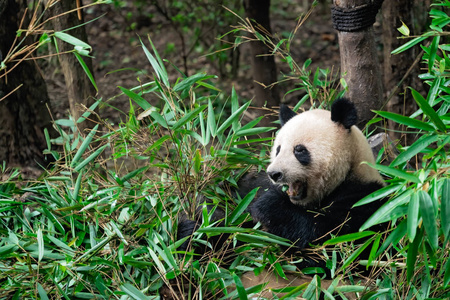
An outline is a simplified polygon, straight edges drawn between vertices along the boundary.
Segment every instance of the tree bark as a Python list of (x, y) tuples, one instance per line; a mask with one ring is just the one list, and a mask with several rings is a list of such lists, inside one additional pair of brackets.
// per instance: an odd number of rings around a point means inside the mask
[[(254, 91), (255, 99), (253, 102), (256, 107), (266, 107), (271, 108), (280, 104), (280, 98), (277, 85), (270, 87), (266, 87), (278, 81), (277, 80), (277, 69), (273, 55), (271, 54), (271, 50), (262, 41), (255, 41), (250, 44), (252, 60), (251, 64), (254, 82)], [(270, 0), (244, 0), (244, 6), (247, 18), (250, 20), (256, 30), (260, 25), (269, 33), (271, 33), (270, 16)], [(266, 118), (262, 122), (261, 126), (268, 126), (271, 120)], [(257, 115), (263, 115), (264, 111), (260, 111)]]
[[(80, 117), (83, 112), (83, 105), (88, 107), (94, 103), (94, 97), (96, 93), (95, 89), (75, 56), (71, 54), (58, 55), (60, 63), (65, 80), (67, 89), (67, 93), (70, 109), (70, 113), (75, 121)], [(55, 31), (61, 31), (70, 28), (74, 28), (67, 32), (69, 34), (87, 43), (87, 35), (84, 26), (78, 26), (85, 22), (83, 21), (82, 12), (80, 21), (78, 11), (67, 13), (66, 12), (71, 11), (77, 8), (76, 1), (70, 0), (62, 0), (53, 4), (52, 11), (53, 16), (59, 16), (53, 20), (53, 26)], [(62, 41), (58, 41), (59, 52), (72, 51), (74, 46)], [(79, 132), (83, 133), (85, 128), (93, 128), (93, 123), (88, 120), (76, 125), (78, 125)], [(92, 60), (88, 57), (83, 56), (83, 59), (92, 74)]]
[[(418, 63), (414, 66), (413, 64), (419, 52), (417, 47), (408, 50), (392, 56), (391, 52), (405, 43), (407, 40), (397, 38), (401, 35), (397, 29), (403, 25), (402, 22), (412, 31), (411, 35), (422, 33), (423, 25), (427, 21), (415, 19), (415, 12), (421, 11), (425, 11), (425, 3), (413, 0), (391, 0), (384, 3), (383, 16), (383, 31), (384, 67), (384, 85), (387, 96), (389, 100), (387, 107), (388, 111), (404, 115), (409, 115), (416, 111), (417, 107), (415, 103), (410, 97), (404, 97), (408, 86), (420, 87), (419, 81), (417, 76), (420, 71)], [(399, 128), (397, 123), (390, 121), (388, 123), (391, 138), (396, 139), (400, 138)], [(423, 10), (417, 10), (420, 6)], [(411, 99), (407, 102), (406, 99)]]
[[(44, 158), (43, 151), (46, 147), (46, 141), (43, 132), (44, 128), (51, 128), (51, 118), (48, 110), (49, 100), (45, 83), (40, 71), (33, 61), (23, 61), (6, 76), (4, 72), (0, 73), (0, 99), (4, 98), (0, 103), (0, 163), (5, 161), (11, 166), (37, 166), (37, 164), (46, 165), (47, 163)], [(0, 56), (5, 56), (13, 43), (21, 16), (19, 14), (21, 1), (9, 0), (0, 0)], [(22, 84), (16, 91), (13, 91)]]
[[(369, 26), (368, 28), (355, 32), (350, 32), (338, 31), (339, 42), (341, 61), (341, 72), (345, 73), (344, 77), (348, 86), (348, 91), (347, 96), (356, 106), (358, 113), (358, 127), (363, 128), (366, 124), (374, 115), (371, 110), (381, 109), (383, 102), (383, 89), (380, 65), (378, 60), (374, 36), (373, 27)], [(372, 0), (333, 0), (335, 6), (343, 8), (351, 8), (370, 3)]]

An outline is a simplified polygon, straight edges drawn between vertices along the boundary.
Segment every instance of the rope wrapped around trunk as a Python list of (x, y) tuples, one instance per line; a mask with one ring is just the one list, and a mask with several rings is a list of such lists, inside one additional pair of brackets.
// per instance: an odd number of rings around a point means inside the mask
[(352, 8), (346, 8), (335, 6), (331, 9), (333, 26), (336, 30), (346, 32), (354, 32), (361, 31), (371, 26), (375, 23), (376, 16), (384, 0), (374, 0), (367, 4), (366, 4)]

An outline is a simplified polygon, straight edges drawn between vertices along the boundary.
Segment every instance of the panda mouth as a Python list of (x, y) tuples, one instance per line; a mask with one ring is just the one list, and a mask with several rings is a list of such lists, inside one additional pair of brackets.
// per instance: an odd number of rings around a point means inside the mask
[(287, 186), (288, 188), (286, 192), (290, 198), (291, 202), (296, 202), (301, 201), (301, 200), (306, 198), (307, 194), (307, 183), (303, 181), (296, 181), (296, 182), (288, 184)]

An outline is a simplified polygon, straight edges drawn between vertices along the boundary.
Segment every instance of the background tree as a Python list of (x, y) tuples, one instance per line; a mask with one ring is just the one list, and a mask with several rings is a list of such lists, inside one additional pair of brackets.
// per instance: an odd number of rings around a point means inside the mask
[(359, 121), (358, 126), (363, 127), (373, 116), (372, 109), (381, 109), (383, 101), (383, 88), (380, 64), (378, 60), (377, 49), (372, 25), (378, 10), (374, 11), (373, 7), (382, 3), (382, 0), (333, 0), (335, 7), (333, 12), (334, 24), (338, 32), (339, 44), (341, 59), (341, 72), (343, 72), (349, 89), (347, 95), (350, 100), (355, 103), (358, 111)]
[[(57, 56), (59, 60), (65, 80), (67, 90), (67, 94), (71, 115), (75, 121), (80, 117), (85, 108), (93, 104), (96, 91), (89, 78), (75, 55), (67, 54)], [(52, 19), (52, 24), (55, 31), (65, 31), (69, 29), (68, 33), (72, 36), (82, 41), (87, 43), (88, 39), (86, 33), (85, 26), (81, 26), (84, 22), (82, 8), (76, 4), (81, 4), (81, 1), (65, 0), (61, 0), (52, 5), (50, 14), (57, 17)], [(68, 52), (72, 50), (74, 45), (58, 40), (58, 44), (59, 52)], [(92, 128), (93, 124), (88, 120), (77, 125), (80, 132), (83, 132), (86, 127)], [(84, 56), (83, 59), (88, 69), (93, 70), (92, 65), (92, 61), (90, 57)]]
[[(252, 104), (257, 107), (263, 107), (265, 106), (269, 108), (280, 105), (280, 98), (277, 85), (270, 86), (277, 81), (277, 69), (274, 58), (269, 47), (261, 41), (255, 41), (250, 43), (251, 55), (251, 62), (254, 84), (254, 94), (255, 98)], [(270, 11), (270, 0), (244, 0), (244, 5), (246, 16), (254, 27), (256, 31), (264, 35), (271, 36)], [(267, 125), (271, 120), (267, 119), (263, 121), (263, 125)], [(265, 111), (260, 111), (257, 115), (262, 115), (266, 113)]]
[[(0, 61), (12, 59), (11, 64), (1, 67), (0, 82), (0, 161), (6, 161), (10, 165), (22, 165), (32, 166), (45, 163), (42, 151), (46, 148), (44, 133), (44, 128), (50, 128), (49, 99), (45, 83), (39, 70), (33, 60), (25, 60), (18, 62), (25, 57), (21, 52), (9, 52), (15, 41), (19, 23), (23, 15), (21, 8), (22, 1), (8, 0), (0, 0)], [(21, 28), (26, 28), (24, 23)]]

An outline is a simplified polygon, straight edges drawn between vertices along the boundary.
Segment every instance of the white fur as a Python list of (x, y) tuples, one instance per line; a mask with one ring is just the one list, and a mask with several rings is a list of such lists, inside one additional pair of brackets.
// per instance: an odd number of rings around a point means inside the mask
[[(384, 182), (378, 172), (365, 164), (360, 163), (364, 161), (374, 163), (374, 157), (365, 137), (356, 126), (352, 126), (350, 132), (340, 124), (333, 122), (329, 111), (316, 109), (302, 113), (289, 120), (280, 130), (275, 140), (271, 154), (271, 163), (266, 172), (282, 172), (284, 176), (283, 181), (276, 184), (290, 184), (300, 180), (307, 181), (307, 197), (295, 204), (304, 206), (319, 205), (321, 200), (343, 182), (348, 174), (354, 179), (364, 182)], [(309, 151), (311, 158), (311, 162), (308, 166), (304, 166), (295, 158), (293, 148), (299, 144), (304, 145)], [(280, 146), (280, 153), (276, 155), (278, 146)]]

